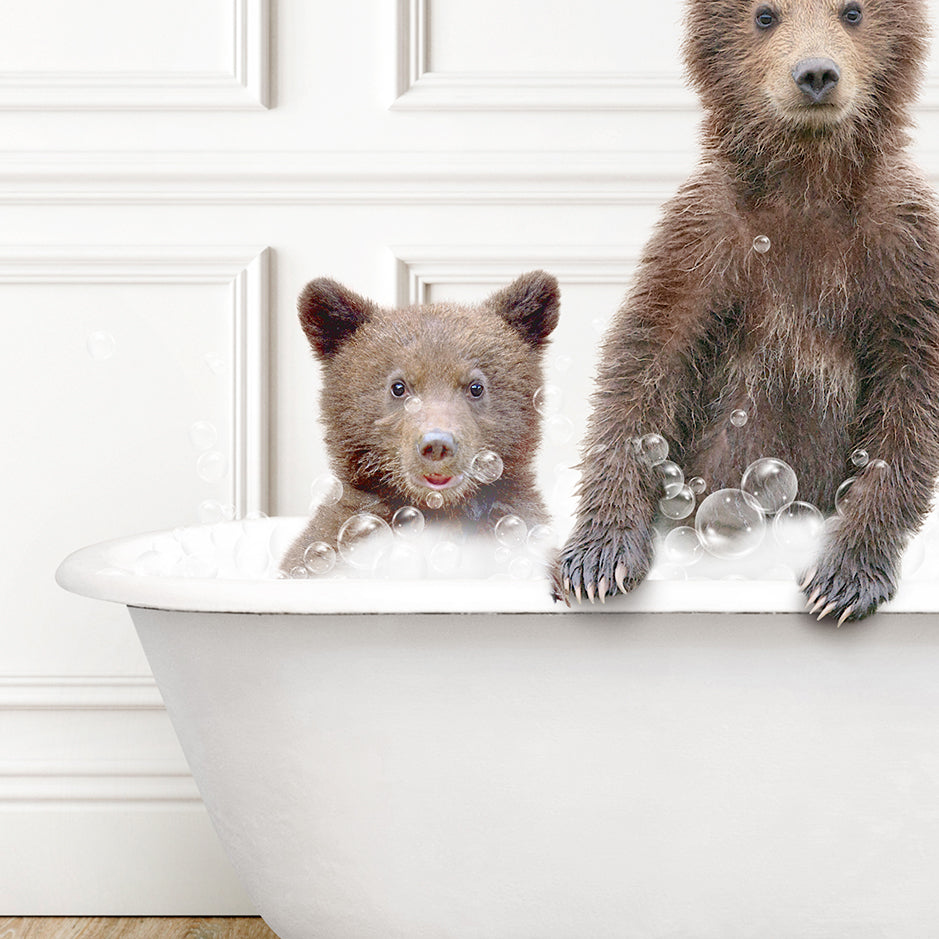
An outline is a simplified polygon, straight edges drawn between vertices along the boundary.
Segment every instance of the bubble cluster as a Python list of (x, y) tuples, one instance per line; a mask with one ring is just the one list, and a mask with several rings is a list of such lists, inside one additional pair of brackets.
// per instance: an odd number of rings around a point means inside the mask
[(470, 466), (470, 475), (479, 482), (483, 484), (490, 484), (502, 477), (504, 467), (502, 458), (494, 451), (486, 449), (475, 454)]
[(89, 334), (86, 341), (86, 348), (91, 358), (97, 361), (103, 361), (111, 358), (115, 353), (117, 345), (115, 338), (110, 332), (103, 330), (96, 330)]

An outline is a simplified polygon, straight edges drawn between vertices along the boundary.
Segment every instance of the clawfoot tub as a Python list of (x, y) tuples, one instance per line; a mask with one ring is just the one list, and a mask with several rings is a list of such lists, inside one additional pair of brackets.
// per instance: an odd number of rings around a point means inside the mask
[[(213, 578), (181, 548), (172, 567), (147, 557), (164, 535), (146, 535), (82, 549), (61, 564), (58, 583), (79, 594), (126, 603), (219, 837), (259, 912), (283, 939), (611, 939), (880, 936), (935, 937), (939, 921), (939, 591), (928, 580), (906, 584), (889, 608), (867, 622), (838, 629), (806, 618), (792, 581), (651, 580), (629, 597), (575, 611), (552, 603), (542, 580), (280, 580), (240, 577), (221, 560)], [(263, 543), (301, 522), (264, 519), (246, 524)], [(212, 542), (237, 552), (245, 522), (218, 526)], [(194, 528), (176, 539), (183, 545), (206, 537)]]

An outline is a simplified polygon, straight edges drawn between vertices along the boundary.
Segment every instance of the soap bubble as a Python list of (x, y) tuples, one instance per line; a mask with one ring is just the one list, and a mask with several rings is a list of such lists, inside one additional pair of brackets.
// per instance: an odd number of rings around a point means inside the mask
[(873, 459), (867, 464), (866, 471), (868, 474), (877, 473), (881, 474), (886, 473), (889, 469), (889, 464), (885, 461), (881, 459)]
[(194, 447), (198, 450), (203, 451), (208, 450), (214, 446), (218, 438), (218, 434), (217, 430), (213, 424), (207, 421), (195, 421), (190, 428), (190, 439)]
[(520, 546), (525, 543), (527, 535), (527, 526), (523, 519), (515, 515), (509, 514), (499, 519), (494, 528), (494, 533), (497, 541), (505, 547), (514, 548)]
[(562, 414), (554, 414), (547, 418), (545, 422), (545, 432), (547, 437), (550, 442), (558, 445), (567, 443), (572, 438), (574, 431), (574, 425), (570, 418)]
[(771, 241), (769, 237), (765, 235), (758, 235), (753, 239), (752, 246), (754, 251), (761, 254), (767, 253), (771, 247)]
[(331, 474), (325, 474), (316, 478), (311, 485), (311, 495), (310, 512), (321, 505), (333, 505), (339, 502), (343, 495), (343, 484), (339, 479)]
[(470, 468), (470, 475), (478, 481), (484, 484), (489, 484), (499, 479), (502, 475), (504, 466), (501, 457), (492, 450), (481, 450), (473, 458)]
[(204, 500), (199, 507), (199, 519), (202, 524), (213, 524), (225, 521), (230, 521), (234, 519), (235, 515), (235, 509), (234, 505), (228, 504), (223, 504), (216, 500)]
[(781, 509), (776, 515), (773, 521), (773, 534), (776, 541), (782, 548), (802, 552), (817, 548), (818, 539), (824, 525), (823, 515), (815, 505), (800, 501), (793, 501)]
[(322, 575), (332, 570), (336, 562), (336, 552), (330, 544), (320, 541), (309, 544), (303, 554), (303, 565), (311, 575)]
[(214, 374), (219, 375), (224, 371), (225, 367), (224, 360), (218, 355), (211, 353), (205, 353), (204, 360), (207, 366)]
[(854, 466), (861, 468), (867, 465), (869, 461), (869, 453), (864, 449), (858, 447), (851, 455), (850, 460)]
[(748, 414), (746, 410), (740, 409), (736, 409), (731, 412), (730, 419), (731, 424), (736, 427), (743, 427), (748, 421)]
[(440, 492), (434, 491), (430, 491), (425, 498), (425, 502), (428, 507), (432, 509), (438, 509), (442, 507), (444, 502), (444, 497)]
[(746, 468), (739, 488), (750, 495), (764, 513), (773, 514), (794, 500), (797, 493), (798, 485), (796, 475), (792, 468), (783, 461), (773, 458), (763, 458), (755, 461)]
[(668, 518), (676, 520), (686, 518), (694, 511), (695, 503), (695, 497), (688, 485), (683, 485), (674, 496), (660, 498), (658, 503), (661, 514)]
[(857, 477), (850, 477), (843, 481), (837, 490), (835, 496), (835, 509), (839, 515), (843, 515), (851, 500), (851, 490), (853, 485), (856, 481)]
[(216, 483), (225, 478), (229, 471), (228, 458), (224, 453), (216, 450), (209, 450), (201, 454), (197, 461), (197, 471), (199, 478), (208, 483)]
[(550, 525), (542, 524), (535, 524), (529, 531), (527, 537), (527, 543), (529, 548), (538, 553), (545, 553), (553, 548), (557, 546), (557, 533)]
[(86, 346), (88, 353), (93, 360), (100, 361), (107, 360), (113, 356), (116, 350), (116, 341), (114, 337), (111, 333), (104, 330), (98, 330), (89, 334), (86, 341)]
[(337, 541), (338, 550), (341, 557), (353, 567), (364, 570), (375, 570), (390, 549), (392, 533), (390, 526), (382, 519), (372, 514), (362, 513), (353, 515), (340, 528)]
[(675, 497), (685, 483), (683, 470), (676, 464), (668, 459), (659, 464), (657, 468), (662, 478), (665, 495), (668, 498)]
[(668, 444), (664, 437), (656, 433), (650, 433), (638, 438), (637, 450), (638, 456), (641, 462), (648, 466), (657, 466), (668, 458)]
[(701, 556), (703, 549), (695, 529), (689, 526), (680, 526), (671, 530), (665, 537), (663, 545), (665, 556), (671, 561), (679, 565), (686, 565), (694, 563)]
[(546, 417), (555, 414), (560, 410), (563, 396), (562, 388), (549, 384), (545, 384), (538, 388), (533, 395), (533, 403), (536, 411), (541, 415)]
[(438, 574), (447, 575), (453, 575), (459, 570), (462, 554), (460, 547), (454, 541), (439, 541), (431, 550), (429, 559), (431, 568)]
[(689, 480), (688, 483), (689, 488), (697, 495), (703, 494), (707, 488), (706, 480), (703, 477), (697, 476)]
[(289, 579), (309, 579), (309, 571), (303, 566), (299, 565), (292, 568), (289, 572)]
[(406, 539), (412, 539), (418, 537), (424, 529), (425, 520), (422, 512), (414, 506), (403, 506), (395, 511), (391, 523), (392, 530), (399, 536)]
[(515, 580), (525, 580), (530, 579), (534, 576), (535, 568), (530, 558), (523, 556), (517, 556), (512, 559), (508, 566), (508, 572), (510, 577)]
[(406, 399), (404, 403), (404, 407), (407, 412), (413, 414), (418, 412), (423, 408), (423, 404), (422, 400), (419, 396), (411, 394)]
[(551, 363), (554, 370), (561, 373), (565, 373), (569, 370), (572, 363), (572, 357), (564, 354), (557, 354), (552, 359)]
[(741, 490), (728, 488), (719, 490), (707, 496), (698, 507), (695, 526), (700, 542), (709, 553), (719, 558), (731, 559), (741, 557), (754, 551), (762, 541), (766, 525), (762, 511), (749, 495)]

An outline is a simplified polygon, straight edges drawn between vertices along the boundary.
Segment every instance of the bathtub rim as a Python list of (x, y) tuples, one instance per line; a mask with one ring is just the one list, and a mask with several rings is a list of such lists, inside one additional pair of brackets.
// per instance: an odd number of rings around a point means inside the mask
[[(61, 562), (54, 577), (61, 587), (78, 595), (138, 607), (178, 611), (277, 614), (429, 614), (522, 613), (560, 615), (583, 613), (804, 613), (805, 605), (795, 583), (781, 580), (648, 580), (629, 595), (569, 607), (551, 600), (545, 579), (515, 580), (440, 579), (408, 580), (299, 580), (195, 578), (117, 572), (124, 558), (139, 556), (155, 538), (173, 534), (170, 530), (132, 535), (93, 544), (73, 552)], [(939, 585), (922, 581), (903, 582), (896, 598), (881, 608), (883, 613), (939, 613)]]

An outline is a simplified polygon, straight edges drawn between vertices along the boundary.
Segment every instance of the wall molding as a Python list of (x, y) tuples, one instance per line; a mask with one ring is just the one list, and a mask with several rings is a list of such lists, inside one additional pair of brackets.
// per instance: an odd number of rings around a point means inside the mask
[(697, 100), (681, 74), (665, 72), (655, 74), (622, 72), (436, 72), (431, 67), (429, 0), (398, 0), (398, 62), (397, 95), (391, 107), (396, 110), (584, 111), (697, 111)]
[(234, 433), (228, 455), (232, 469), (229, 499), (239, 515), (268, 510), (269, 478), (269, 254), (269, 249), (200, 246), (167, 248), (112, 246), (77, 247), (25, 246), (0, 246), (0, 284), (219, 284), (229, 286), (233, 341), (231, 352), (233, 364), (230, 389)]
[(397, 298), (400, 305), (427, 303), (431, 285), (508, 282), (526, 271), (539, 268), (550, 270), (562, 283), (621, 284), (625, 288), (639, 257), (641, 246), (635, 243), (616, 250), (606, 246), (575, 245), (569, 246), (520, 247), (516, 245), (496, 246), (462, 246), (450, 245), (396, 246), (391, 249), (397, 265)]
[(230, 51), (230, 68), (223, 71), (52, 71), (48, 70), (0, 71), (0, 110), (249, 110), (269, 107), (269, 0), (231, 0), (234, 42)]
[(65, 204), (109, 205), (172, 204), (199, 205), (431, 205), (436, 204), (657, 205), (670, 195), (695, 164), (695, 154), (684, 151), (615, 151), (578, 153), (567, 151), (457, 151), (419, 151), (347, 152), (194, 152), (190, 153), (116, 152), (0, 153), (0, 204), (61, 206)]
[(163, 711), (165, 706), (152, 676), (0, 676), (0, 711), (139, 711)]
[(168, 803), (201, 803), (201, 798), (190, 772), (178, 769), (171, 761), (50, 760), (46, 761), (0, 761), (0, 806), (8, 807), (52, 803), (59, 809), (65, 804), (94, 803), (101, 809), (129, 803), (139, 804)]

